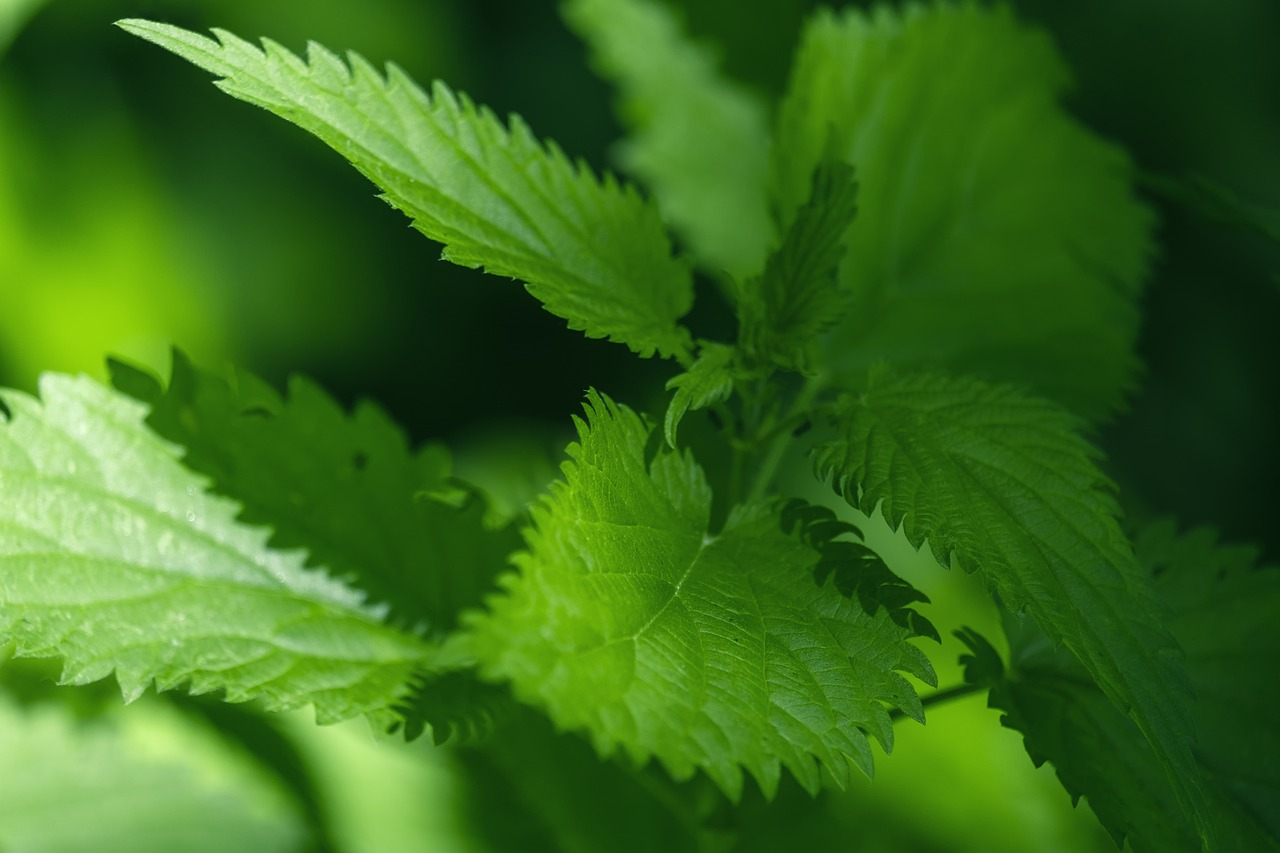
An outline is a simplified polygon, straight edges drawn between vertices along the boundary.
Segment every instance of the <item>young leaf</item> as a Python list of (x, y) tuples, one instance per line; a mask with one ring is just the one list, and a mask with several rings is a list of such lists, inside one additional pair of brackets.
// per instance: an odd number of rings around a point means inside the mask
[(649, 0), (570, 0), (562, 6), (565, 20), (586, 40), (602, 73), (619, 84), (621, 91), (620, 115), (632, 134), (619, 147), (624, 167), (651, 187), (665, 217), (687, 241), (698, 259), (714, 274), (724, 271), (739, 279), (758, 273), (774, 234), (765, 192), (768, 169), (768, 133), (765, 110), (757, 98), (718, 71), (708, 51), (686, 39), (670, 9)]
[(735, 377), (733, 366), (736, 350), (732, 347), (703, 341), (697, 361), (686, 371), (669, 380), (666, 385), (667, 390), (675, 390), (664, 419), (664, 435), (669, 446), (675, 448), (678, 425), (688, 411), (702, 409), (727, 399), (732, 394)]
[(332, 147), (385, 192), (382, 198), (411, 217), (415, 228), (445, 245), (445, 260), (522, 280), (547, 309), (587, 335), (622, 342), (639, 354), (684, 357), (690, 345), (687, 331), (677, 322), (692, 306), (692, 285), (688, 266), (672, 257), (668, 239), (653, 207), (608, 175), (600, 182), (583, 163), (574, 164), (553, 144), (538, 141), (523, 121), (513, 115), (508, 128), (490, 112), (437, 82), (429, 96), (393, 64), (384, 76), (358, 54), (349, 54), (347, 63), (321, 45), (310, 43), (306, 62), (267, 39), (261, 49), (227, 32), (216, 30), (217, 40), (159, 23), (128, 19), (118, 23), (124, 30), (162, 46), (221, 78), (216, 85), (230, 95), (262, 107), (304, 128)]
[(366, 401), (348, 415), (321, 389), (300, 377), (292, 379), (287, 399), (247, 373), (240, 373), (233, 384), (196, 368), (177, 350), (167, 389), (150, 376), (117, 362), (110, 364), (114, 385), (152, 407), (146, 423), (161, 436), (185, 447), (184, 465), (210, 478), (215, 489), (242, 505), (240, 521), (272, 528), (271, 547), (308, 549), (312, 563), (324, 566), (369, 594), (370, 600), (387, 607), (393, 622), (441, 636), (452, 630), (461, 609), (478, 605), (520, 541), (513, 528), (491, 531), (484, 523), (484, 501), (463, 491), (461, 508), (447, 499), (459, 488), (449, 480), (449, 452), (435, 444), (411, 453), (400, 430), (382, 410)]
[(852, 764), (871, 772), (868, 733), (890, 750), (893, 734), (886, 704), (922, 720), (920, 702), (899, 670), (933, 683), (930, 663), (883, 607), (869, 613), (813, 574), (821, 556), (812, 538), (783, 531), (777, 506), (739, 506), (718, 534), (708, 531), (711, 491), (693, 458), (660, 447), (651, 464), (645, 464), (651, 429), (638, 415), (593, 392), (562, 481), (534, 511), (534, 527), (526, 533), (528, 552), (516, 556), (519, 574), (506, 577), (507, 594), (490, 600), (490, 612), (474, 619), (474, 642), (484, 675), (512, 681), (517, 697), (545, 707), (558, 727), (586, 730), (602, 755), (622, 750), (639, 763), (655, 756), (679, 780), (701, 768), (732, 798), (741, 795), (744, 766), (769, 796), (776, 790), (784, 766), (811, 792), (820, 786), (819, 762), (842, 784)]
[(835, 160), (823, 160), (814, 170), (809, 198), (795, 214), (781, 247), (770, 257), (762, 276), (747, 283), (741, 304), (743, 346), (754, 356), (787, 369), (803, 369), (807, 362), (806, 353), (815, 336), (840, 322), (850, 297), (841, 289), (837, 275), (845, 250), (845, 238), (857, 209), (857, 188), (852, 167)]
[[(1235, 853), (1280, 849), (1280, 769), (1262, 757), (1280, 754), (1280, 730), (1274, 710), (1280, 695), (1275, 679), (1263, 677), (1280, 657), (1280, 637), (1274, 629), (1274, 615), (1280, 607), (1280, 569), (1256, 567), (1249, 549), (1217, 547), (1213, 533), (1203, 530), (1176, 537), (1171, 524), (1146, 529), (1136, 545), (1146, 567), (1155, 571), (1156, 591), (1173, 612), (1172, 630), (1187, 652), (1187, 666), (1199, 698), (1194, 708), (1201, 733), (1197, 753), (1220, 850)], [(1126, 843), (1138, 853), (1194, 853), (1201, 848), (1194, 827), (1163, 775), (1160, 761), (1135, 726), (1094, 686), (1071, 655), (1052, 648), (1032, 626), (1022, 625), (1011, 629), (1012, 671), (1001, 674), (998, 656), (974, 637), (965, 638), (980, 659), (995, 660), (990, 704), (1005, 712), (1002, 723), (1023, 733), (1028, 751), (1037, 764), (1051, 760), (1063, 784), (1075, 798), (1083, 795), (1119, 844)]]
[(1108, 484), (1093, 462), (1096, 452), (1077, 435), (1078, 421), (1056, 406), (1002, 386), (929, 374), (895, 377), (877, 371), (864, 394), (846, 405), (837, 437), (815, 449), (816, 469), (853, 505), (868, 515), (879, 506), (890, 525), (901, 526), (914, 546), (928, 541), (940, 560), (980, 573), (1009, 609), (1029, 611), (1046, 633), (1074, 653), (1107, 696), (1131, 716), (1154, 746), (1184, 805), (1203, 827), (1205, 808), (1192, 753), (1191, 691), (1175, 641), (1163, 623), (1161, 608), (1117, 521), (1117, 509)]
[(82, 685), (115, 672), (126, 700), (138, 697), (152, 681), (161, 690), (187, 684), (194, 693), (222, 690), (231, 702), (261, 697), (272, 710), (313, 704), (321, 723), (368, 713), (386, 724), (411, 672), (430, 658), (430, 646), (388, 627), (351, 590), (303, 566), (303, 554), (272, 551), (265, 546), (266, 532), (235, 523), (235, 505), (204, 493), (205, 481), (181, 467), (175, 450), (144, 427), (145, 407), (88, 380), (47, 374), (41, 380), (41, 402), (15, 391), (2, 394), (12, 419), (0, 429), (0, 642), (15, 642), (19, 655), (63, 658), (65, 682)]
[(1150, 257), (1151, 213), (1136, 201), (1129, 185), (1130, 168), (1123, 154), (1072, 120), (1057, 104), (1069, 76), (1046, 36), (1019, 26), (1008, 9), (967, 2), (817, 13), (802, 36), (787, 96), (778, 117), (772, 169), (776, 200), (787, 222), (810, 193), (810, 177), (830, 146), (859, 170), (861, 219), (851, 233), (839, 280), (851, 293), (847, 319), (825, 340), (824, 365), (854, 382), (868, 366), (882, 359), (901, 367), (939, 366), (1027, 385), (1089, 417), (1113, 412), (1134, 378), (1135, 300)]

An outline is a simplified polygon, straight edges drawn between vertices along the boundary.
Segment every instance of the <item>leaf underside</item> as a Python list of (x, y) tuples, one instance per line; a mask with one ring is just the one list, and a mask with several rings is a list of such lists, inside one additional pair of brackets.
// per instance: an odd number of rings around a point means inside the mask
[(785, 225), (808, 196), (812, 170), (832, 149), (859, 171), (861, 216), (851, 230), (839, 281), (850, 292), (846, 320), (825, 339), (824, 363), (850, 388), (880, 359), (898, 366), (949, 369), (1028, 386), (1090, 418), (1113, 413), (1133, 381), (1136, 363), (1132, 352), (1139, 316), (1135, 302), (1151, 256), (1152, 214), (1134, 198), (1126, 156), (1075, 122), (1057, 103), (1069, 80), (1066, 69), (1046, 36), (1018, 25), (1008, 7), (964, 2), (819, 13), (811, 18), (798, 48), (788, 93), (778, 113), (772, 187)]
[(305, 61), (267, 39), (262, 49), (225, 31), (214, 30), (217, 40), (168, 25), (127, 19), (118, 25), (218, 76), (217, 87), (236, 98), (258, 105), (310, 132), (338, 152), (383, 191), (383, 199), (409, 216), (418, 230), (443, 244), (445, 260), (521, 280), (546, 308), (589, 336), (622, 342), (638, 354), (684, 357), (691, 341), (678, 321), (692, 306), (692, 281), (687, 265), (675, 259), (655, 208), (609, 175), (599, 181), (585, 164), (571, 162), (556, 145), (539, 141), (517, 115), (505, 126), (495, 115), (437, 81), (429, 95), (396, 66), (388, 65), (385, 76), (359, 55), (350, 52), (346, 62), (321, 45), (310, 43)]
[(0, 429), (0, 642), (14, 641), (18, 655), (62, 658), (66, 683), (83, 684), (115, 673), (126, 699), (138, 697), (153, 681), (158, 690), (187, 685), (193, 693), (221, 690), (230, 702), (261, 698), (271, 710), (314, 705), (318, 721), (331, 722), (366, 713), (383, 726), (395, 719), (389, 708), (403, 692), (409, 675), (429, 657), (431, 648), (416, 638), (391, 629), (350, 590), (318, 571), (305, 569), (302, 553), (273, 551), (266, 546), (267, 532), (235, 523), (236, 505), (205, 494), (205, 481), (180, 466), (176, 450), (145, 428), (146, 408), (89, 380), (47, 374), (41, 381), (41, 401), (15, 391), (2, 394), (12, 419)]
[[(1280, 769), (1264, 757), (1280, 754), (1280, 729), (1274, 711), (1280, 692), (1269, 673), (1280, 656), (1273, 615), (1280, 609), (1280, 569), (1258, 566), (1250, 549), (1219, 546), (1213, 533), (1203, 529), (1179, 536), (1171, 524), (1162, 523), (1146, 529), (1135, 544), (1145, 567), (1155, 573), (1156, 591), (1172, 612), (1171, 628), (1187, 652), (1187, 666), (1198, 697), (1195, 707), (1200, 733), (1197, 753), (1220, 852), (1280, 851)], [(1195, 853), (1202, 848), (1195, 828), (1164, 776), (1160, 761), (1134, 725), (1092, 684), (1074, 656), (1051, 648), (1034, 626), (1011, 625), (1011, 672), (1002, 673), (998, 658), (984, 682), (992, 688), (990, 704), (1005, 712), (1002, 723), (1023, 733), (1028, 751), (1037, 764), (1051, 760), (1064, 786), (1074, 797), (1087, 796), (1094, 811), (1119, 844), (1126, 842), (1138, 853)], [(995, 653), (970, 639), (976, 655), (990, 659)]]
[(1131, 716), (1154, 747), (1183, 804), (1203, 827), (1205, 807), (1193, 754), (1192, 692), (1176, 641), (1165, 626), (1161, 608), (1116, 519), (1118, 511), (1108, 484), (1093, 462), (1097, 454), (1076, 432), (1079, 421), (1058, 407), (1006, 387), (930, 374), (895, 376), (879, 370), (869, 379), (867, 392), (845, 404), (838, 437), (815, 449), (818, 476), (830, 480), (849, 503), (869, 515), (879, 507), (891, 525), (900, 527), (917, 548), (927, 541), (941, 561), (979, 572), (1009, 609), (1029, 612), (1048, 635), (1076, 655), (1109, 699)]
[(511, 680), (518, 698), (544, 707), (561, 728), (585, 729), (602, 755), (622, 750), (640, 764), (655, 756), (679, 780), (702, 768), (731, 798), (742, 793), (744, 767), (771, 796), (785, 766), (812, 792), (820, 786), (819, 763), (843, 784), (851, 764), (871, 772), (868, 732), (888, 750), (894, 737), (886, 704), (922, 720), (920, 701), (899, 671), (934, 682), (930, 663), (883, 607), (869, 612), (814, 575), (822, 554), (798, 532), (784, 533), (778, 506), (741, 506), (714, 536), (708, 529), (711, 495), (702, 473), (690, 456), (661, 447), (650, 464), (645, 464), (652, 428), (636, 414), (592, 392), (562, 481), (534, 511), (527, 552), (516, 557), (519, 573), (504, 578), (507, 589), (473, 625), (477, 654), (487, 677)]
[(214, 489), (241, 504), (240, 521), (270, 527), (272, 548), (307, 548), (312, 564), (321, 565), (366, 593), (370, 601), (388, 608), (388, 619), (402, 626), (420, 629), (437, 639), (452, 631), (459, 611), (478, 605), (520, 540), (513, 529), (489, 530), (483, 522), (485, 506), (478, 496), (461, 492), (462, 507), (452, 504), (449, 453), (439, 444), (411, 451), (402, 432), (379, 407), (364, 401), (348, 415), (321, 388), (298, 376), (291, 380), (287, 397), (241, 371), (230, 382), (195, 367), (177, 350), (167, 388), (148, 375), (115, 361), (110, 365), (115, 386), (152, 407), (146, 423), (162, 437), (185, 447), (183, 465), (210, 478)]

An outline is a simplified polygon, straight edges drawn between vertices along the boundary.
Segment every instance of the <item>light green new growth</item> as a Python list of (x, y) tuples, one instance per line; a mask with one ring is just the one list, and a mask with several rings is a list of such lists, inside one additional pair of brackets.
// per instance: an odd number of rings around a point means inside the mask
[(788, 94), (779, 110), (773, 160), (774, 197), (787, 223), (810, 194), (811, 174), (831, 150), (859, 170), (861, 216), (851, 231), (839, 281), (851, 294), (846, 319), (827, 339), (822, 361), (845, 384), (856, 385), (868, 366), (885, 359), (899, 368), (939, 366), (1031, 387), (1091, 418), (1113, 412), (1135, 376), (1136, 299), (1150, 253), (1151, 214), (1134, 199), (1126, 156), (1082, 127), (1058, 105), (1069, 75), (1045, 35), (1018, 25), (1009, 9), (964, 2), (815, 14), (798, 47)]
[(690, 344), (688, 332), (678, 323), (693, 303), (688, 266), (672, 257), (669, 242), (655, 209), (609, 175), (599, 181), (584, 164), (574, 164), (552, 143), (541, 143), (516, 115), (506, 127), (495, 115), (437, 81), (429, 96), (393, 64), (384, 76), (359, 55), (349, 53), (347, 62), (317, 43), (309, 44), (306, 62), (267, 39), (263, 50), (225, 31), (215, 30), (218, 40), (163, 24), (128, 19), (119, 26), (169, 50), (221, 78), (216, 85), (230, 95), (262, 107), (302, 127), (336, 150), (384, 191), (385, 200), (411, 217), (417, 230), (442, 243), (447, 261), (522, 280), (547, 309), (587, 335), (622, 342), (643, 357), (657, 353), (685, 360)]
[(619, 113), (631, 132), (618, 148), (624, 167), (650, 187), (665, 217), (686, 241), (697, 259), (713, 276), (727, 272), (738, 281), (758, 273), (776, 231), (769, 215), (766, 190), (769, 143), (766, 110), (757, 97), (720, 73), (708, 51), (688, 40), (669, 8), (649, 0), (570, 0), (563, 5), (564, 19), (585, 39), (602, 74), (616, 82), (621, 92)]
[(385, 725), (411, 671), (429, 659), (430, 647), (385, 625), (350, 590), (316, 571), (303, 568), (304, 554), (267, 549), (267, 531), (235, 523), (236, 505), (205, 494), (205, 481), (183, 468), (173, 448), (145, 427), (146, 408), (89, 380), (47, 374), (41, 381), (41, 402), (15, 391), (2, 394), (12, 419), (0, 426), (0, 641), (15, 643), (19, 655), (62, 658), (65, 683), (85, 684), (115, 672), (125, 698), (132, 701), (154, 682), (158, 690), (188, 685), (193, 693), (221, 690), (231, 702), (260, 698), (273, 710), (314, 704), (318, 721), (329, 722), (367, 713)]
[(790, 369), (803, 369), (809, 364), (808, 352), (816, 336), (841, 322), (850, 297), (840, 286), (837, 276), (845, 251), (846, 237), (857, 210), (858, 188), (852, 167), (838, 161), (824, 160), (814, 169), (809, 196), (794, 216), (781, 246), (771, 255), (761, 276), (747, 282), (743, 290), (740, 311), (742, 319), (741, 340), (750, 357)]
[(688, 411), (702, 409), (728, 399), (732, 393), (735, 379), (734, 362), (737, 352), (733, 347), (711, 342), (702, 342), (698, 358), (688, 371), (671, 378), (666, 385), (667, 390), (675, 390), (664, 419), (664, 436), (669, 446), (675, 449), (678, 425)]
[(815, 450), (816, 469), (853, 505), (868, 515), (879, 508), (892, 526), (901, 526), (916, 547), (927, 541), (941, 562), (979, 572), (1009, 609), (1029, 612), (1054, 642), (1063, 644), (1078, 658), (1108, 697), (1131, 717), (1154, 746), (1183, 803), (1204, 831), (1206, 808), (1191, 747), (1193, 741), (1192, 692), (1176, 641), (1164, 625), (1162, 610), (1117, 521), (1111, 487), (1093, 462), (1098, 452), (1077, 435), (1078, 420), (1058, 407), (1002, 386), (929, 374), (894, 377), (878, 370), (862, 395), (847, 402), (839, 416), (838, 436)]
[(734, 799), (743, 791), (743, 768), (772, 796), (784, 766), (811, 792), (821, 787), (819, 764), (843, 785), (851, 764), (871, 773), (870, 734), (888, 751), (894, 742), (889, 707), (923, 720), (920, 702), (899, 670), (934, 684), (932, 667), (885, 608), (866, 608), (815, 577), (821, 544), (784, 531), (778, 505), (762, 504), (736, 508), (721, 532), (709, 531), (711, 489), (692, 457), (659, 446), (656, 457), (645, 461), (652, 430), (636, 413), (592, 392), (564, 478), (533, 511), (534, 527), (527, 532), (528, 552), (516, 556), (519, 574), (504, 577), (507, 592), (474, 620), (474, 644), (485, 674), (512, 682), (518, 698), (544, 707), (560, 728), (585, 729), (602, 755), (622, 750), (639, 763), (655, 757), (679, 780), (701, 768)]

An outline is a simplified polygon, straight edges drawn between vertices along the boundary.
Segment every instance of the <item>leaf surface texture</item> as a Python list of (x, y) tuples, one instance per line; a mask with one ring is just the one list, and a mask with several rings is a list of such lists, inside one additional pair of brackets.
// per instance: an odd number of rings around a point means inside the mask
[(787, 223), (808, 196), (812, 170), (832, 149), (859, 171), (861, 216), (851, 232), (839, 280), (851, 293), (847, 319), (827, 338), (825, 360), (846, 383), (856, 382), (866, 368), (882, 359), (901, 367), (941, 367), (1029, 386), (1091, 418), (1113, 412), (1134, 379), (1138, 292), (1148, 264), (1152, 216), (1133, 196), (1126, 157), (1068, 116), (1057, 102), (1069, 83), (1067, 71), (1045, 35), (1018, 25), (1009, 9), (964, 2), (815, 14), (802, 36), (787, 95), (778, 115), (773, 164), (774, 199)]
[(893, 376), (882, 370), (874, 372), (866, 392), (846, 403), (836, 437), (815, 449), (816, 469), (854, 506), (868, 515), (880, 507), (886, 520), (918, 547), (927, 541), (940, 561), (979, 573), (1009, 609), (1029, 612), (1048, 635), (1076, 655), (1107, 696), (1131, 716), (1156, 749), (1186, 808), (1203, 817), (1205, 804), (1197, 782), (1199, 773), (1190, 749), (1193, 739), (1192, 692), (1176, 641), (1165, 624), (1163, 610), (1119, 525), (1111, 487), (1095, 465), (1096, 451), (1076, 434), (1080, 421), (1059, 407), (1006, 387), (932, 374)]
[(354, 592), (318, 571), (305, 569), (302, 553), (273, 551), (266, 546), (267, 532), (235, 523), (236, 505), (205, 494), (205, 481), (180, 466), (176, 450), (145, 428), (146, 407), (88, 380), (48, 374), (41, 380), (41, 401), (15, 391), (2, 395), (11, 419), (0, 428), (0, 638), (14, 642), (20, 655), (62, 658), (66, 683), (87, 683), (115, 673), (126, 698), (137, 698), (153, 681), (159, 690), (186, 685), (195, 693), (222, 690), (231, 702), (261, 697), (271, 709), (286, 709), (312, 704), (321, 722), (368, 714), (385, 723), (412, 670), (430, 656), (427, 644), (388, 627)]
[(128, 19), (119, 26), (175, 53), (219, 77), (217, 86), (234, 97), (258, 105), (307, 130), (338, 152), (384, 191), (383, 198), (412, 219), (415, 228), (444, 245), (445, 260), (521, 280), (546, 308), (589, 336), (622, 342), (641, 355), (685, 356), (690, 336), (677, 322), (692, 306), (691, 275), (686, 265), (672, 257), (669, 241), (654, 207), (609, 176), (598, 180), (585, 165), (572, 163), (556, 145), (539, 141), (518, 116), (505, 125), (493, 114), (437, 81), (429, 95), (393, 64), (382, 74), (356, 53), (344, 60), (321, 45), (310, 43), (305, 61), (267, 39), (261, 48), (219, 29), (217, 40), (167, 25)]
[(893, 735), (886, 705), (923, 718), (918, 699), (900, 671), (933, 682), (933, 672), (926, 658), (884, 608), (866, 609), (814, 577), (821, 555), (809, 539), (783, 530), (777, 506), (739, 507), (719, 533), (708, 530), (711, 496), (703, 474), (690, 457), (664, 448), (645, 464), (653, 429), (636, 414), (593, 392), (562, 482), (534, 509), (527, 553), (516, 556), (520, 574), (506, 576), (507, 594), (492, 601), (490, 614), (477, 618), (474, 629), (476, 651), (487, 676), (511, 680), (518, 698), (544, 707), (559, 727), (586, 730), (600, 753), (624, 751), (640, 763), (656, 756), (678, 780), (701, 768), (732, 798), (742, 793), (744, 767), (769, 795), (777, 789), (783, 766), (812, 792), (820, 785), (819, 762), (842, 782), (852, 764), (870, 773), (869, 734), (891, 749)]
[(196, 367), (175, 351), (171, 378), (166, 388), (150, 376), (117, 362), (111, 365), (115, 386), (152, 406), (147, 423), (163, 437), (185, 447), (184, 465), (210, 478), (214, 489), (241, 504), (241, 521), (272, 527), (271, 547), (308, 549), (310, 559), (368, 593), (369, 600), (388, 607), (393, 621), (439, 638), (453, 629), (460, 610), (478, 605), (520, 540), (513, 529), (489, 529), (484, 522), (484, 500), (452, 483), (448, 450), (437, 444), (411, 451), (400, 428), (378, 406), (364, 401), (348, 414), (313, 382), (295, 376), (284, 397), (249, 373), (238, 372), (228, 381)]
[(835, 160), (823, 160), (814, 171), (809, 196), (793, 218), (782, 244), (769, 258), (762, 276), (747, 282), (742, 301), (742, 337), (745, 348), (757, 358), (790, 369), (805, 369), (811, 344), (818, 334), (838, 324), (848, 306), (849, 296), (839, 285), (838, 270), (845, 253), (846, 235), (857, 210), (858, 187), (852, 167)]
[[(1145, 567), (1155, 573), (1156, 591), (1172, 612), (1171, 628), (1187, 652), (1187, 666), (1198, 697), (1195, 709), (1201, 737), (1196, 751), (1216, 832), (1217, 849), (1226, 853), (1280, 850), (1280, 771), (1267, 757), (1280, 754), (1280, 728), (1274, 711), (1280, 692), (1270, 674), (1280, 654), (1273, 618), (1280, 606), (1280, 568), (1259, 566), (1251, 549), (1219, 545), (1213, 532), (1205, 528), (1178, 535), (1171, 523), (1147, 527), (1135, 544)], [(1083, 795), (1113, 836), (1139, 853), (1195, 853), (1201, 849), (1194, 826), (1163, 775), (1160, 761), (1133, 724), (1090, 682), (1073, 656), (1053, 648), (1033, 625), (1013, 625), (1010, 630), (1011, 666), (1005, 673), (997, 657), (981, 681), (992, 686), (990, 704), (1004, 711), (1003, 724), (1023, 733), (1028, 752), (1036, 762), (1051, 761), (1064, 786), (1075, 798)], [(977, 655), (991, 659), (995, 652), (969, 640)]]

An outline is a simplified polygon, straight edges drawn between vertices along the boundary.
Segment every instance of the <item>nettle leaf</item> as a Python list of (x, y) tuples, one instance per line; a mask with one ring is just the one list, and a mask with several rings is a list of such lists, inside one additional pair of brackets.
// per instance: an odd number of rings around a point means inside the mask
[(429, 96), (393, 64), (383, 74), (354, 52), (345, 61), (319, 44), (309, 44), (306, 62), (268, 39), (259, 48), (225, 31), (214, 30), (218, 40), (162, 24), (137, 19), (118, 22), (123, 29), (169, 50), (221, 78), (216, 85), (230, 95), (262, 107), (307, 130), (338, 152), (384, 191), (383, 199), (410, 216), (416, 229), (445, 245), (445, 260), (522, 280), (547, 309), (590, 337), (614, 339), (642, 355), (685, 356), (690, 344), (689, 334), (678, 322), (692, 304), (692, 283), (688, 266), (674, 257), (655, 208), (609, 176), (599, 181), (584, 163), (572, 163), (556, 145), (539, 141), (517, 115), (505, 126), (495, 115), (437, 81)]
[(784, 217), (791, 217), (809, 195), (811, 174), (830, 146), (859, 170), (861, 218), (851, 232), (839, 280), (852, 293), (846, 320), (826, 338), (825, 361), (845, 383), (858, 381), (867, 367), (882, 359), (901, 367), (936, 366), (1029, 386), (1091, 418), (1113, 412), (1133, 380), (1136, 364), (1132, 351), (1138, 320), (1135, 302), (1151, 253), (1152, 214), (1134, 198), (1126, 156), (1070, 118), (1057, 102), (1068, 85), (1068, 72), (1045, 35), (1018, 25), (1010, 9), (968, 2), (818, 13), (809, 21), (798, 50), (789, 91), (779, 112), (772, 168), (776, 200)]
[(1076, 655), (1110, 700), (1130, 715), (1155, 748), (1178, 793), (1179, 801), (1204, 826), (1205, 806), (1193, 753), (1192, 691), (1175, 640), (1164, 623), (1163, 612), (1116, 519), (1118, 512), (1109, 484), (1094, 464), (1097, 452), (1077, 434), (1080, 422), (1057, 406), (1002, 386), (929, 374), (894, 377), (877, 370), (863, 394), (847, 402), (838, 425), (839, 435), (815, 449), (816, 470), (853, 506), (870, 515), (878, 506), (891, 526), (900, 526), (917, 548), (927, 541), (941, 561), (980, 573), (1008, 608), (1028, 611), (1048, 635)]
[(664, 419), (664, 436), (669, 446), (675, 448), (679, 423), (690, 410), (700, 410), (728, 399), (732, 393), (737, 375), (734, 368), (737, 351), (733, 347), (711, 342), (701, 342), (698, 358), (687, 371), (671, 378), (666, 385), (666, 390), (675, 390)]
[(2, 395), (11, 419), (0, 428), (0, 642), (15, 642), (18, 655), (62, 658), (65, 683), (84, 684), (115, 673), (126, 700), (138, 697), (153, 681), (159, 690), (187, 684), (193, 693), (223, 690), (230, 702), (260, 697), (271, 710), (313, 705), (320, 723), (368, 714), (380, 725), (395, 719), (389, 708), (404, 691), (409, 674), (429, 659), (432, 647), (383, 623), (355, 592), (304, 565), (304, 554), (269, 550), (266, 531), (235, 523), (236, 505), (205, 494), (205, 480), (181, 467), (176, 450), (145, 428), (146, 407), (89, 380), (46, 374), (41, 381), (41, 401), (11, 390)]
[(824, 160), (814, 169), (809, 197), (796, 213), (781, 245), (770, 257), (762, 275), (746, 284), (741, 305), (743, 346), (755, 357), (788, 369), (804, 369), (808, 362), (807, 349), (817, 335), (840, 323), (850, 299), (836, 277), (845, 252), (846, 235), (857, 211), (858, 188), (852, 167), (834, 160)]
[(647, 0), (570, 0), (562, 6), (565, 19), (585, 39), (602, 74), (620, 85), (620, 117), (631, 133), (618, 147), (623, 166), (651, 188), (663, 213), (706, 268), (741, 278), (758, 273), (775, 232), (768, 211), (767, 187), (769, 135), (765, 108), (757, 97), (719, 72), (710, 51), (688, 40), (669, 8)]
[[(1187, 652), (1187, 666), (1199, 699), (1194, 707), (1201, 734), (1196, 751), (1216, 832), (1217, 849), (1234, 853), (1280, 849), (1280, 768), (1261, 757), (1280, 754), (1280, 725), (1274, 712), (1280, 688), (1269, 674), (1280, 657), (1280, 638), (1273, 625), (1280, 602), (1280, 569), (1258, 567), (1253, 550), (1218, 546), (1213, 532), (1203, 529), (1179, 536), (1171, 524), (1159, 524), (1146, 529), (1135, 544), (1145, 566), (1154, 572), (1157, 593), (1172, 611), (1171, 628)], [(992, 688), (990, 704), (1005, 712), (1002, 723), (1023, 733), (1028, 751), (1037, 764), (1051, 760), (1064, 786), (1075, 797), (1086, 796), (1095, 812), (1120, 845), (1126, 841), (1138, 853), (1158, 853), (1201, 850), (1196, 830), (1165, 777), (1159, 759), (1137, 729), (1089, 679), (1073, 656), (1052, 647), (1038, 630), (1026, 624), (1010, 626), (1011, 670), (1001, 674), (997, 655), (994, 678), (984, 679)], [(996, 653), (969, 636), (976, 658), (988, 660)], [(966, 672), (970, 680), (981, 680), (981, 673)]]
[(319, 387), (300, 377), (291, 379), (287, 398), (243, 371), (231, 382), (195, 368), (180, 352), (174, 352), (171, 380), (166, 388), (152, 377), (118, 362), (110, 364), (114, 385), (152, 407), (146, 423), (161, 436), (185, 447), (184, 465), (210, 478), (215, 489), (241, 504), (240, 521), (272, 527), (272, 548), (308, 548), (312, 564), (323, 566), (367, 592), (371, 600), (387, 607), (391, 621), (440, 637), (454, 629), (459, 611), (479, 604), (520, 541), (514, 527), (495, 531), (485, 526), (485, 502), (451, 480), (448, 450), (437, 444), (411, 451), (401, 430), (379, 407), (364, 401), (348, 415)]
[(934, 683), (932, 666), (883, 607), (871, 613), (814, 576), (822, 556), (812, 539), (783, 531), (778, 506), (739, 506), (718, 533), (708, 530), (711, 494), (702, 472), (690, 456), (659, 447), (647, 464), (652, 429), (638, 414), (592, 392), (561, 481), (533, 512), (534, 526), (526, 532), (528, 551), (515, 557), (520, 573), (505, 577), (507, 594), (490, 600), (490, 612), (474, 619), (474, 646), (485, 676), (511, 680), (518, 699), (544, 707), (560, 728), (585, 729), (602, 755), (622, 750), (638, 763), (656, 757), (679, 780), (702, 768), (729, 796), (741, 795), (744, 767), (771, 796), (785, 766), (812, 792), (820, 786), (819, 762), (843, 785), (851, 763), (869, 774), (872, 761), (868, 733), (889, 751), (894, 737), (887, 706), (922, 720), (921, 703), (900, 671)]

